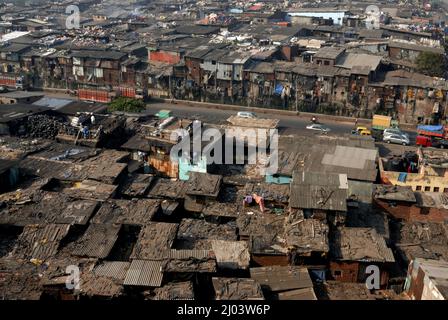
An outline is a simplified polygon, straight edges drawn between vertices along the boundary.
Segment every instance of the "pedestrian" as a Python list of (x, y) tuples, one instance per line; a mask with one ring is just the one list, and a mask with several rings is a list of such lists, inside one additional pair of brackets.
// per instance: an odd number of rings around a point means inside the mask
[(94, 125), (95, 125), (95, 115), (94, 117), (93, 112), (90, 119), (91, 120), (91, 124)]
[(358, 123), (358, 118), (355, 118), (355, 129)]
[(89, 131), (87, 126), (84, 126), (82, 131), (84, 139), (87, 139), (89, 134)]

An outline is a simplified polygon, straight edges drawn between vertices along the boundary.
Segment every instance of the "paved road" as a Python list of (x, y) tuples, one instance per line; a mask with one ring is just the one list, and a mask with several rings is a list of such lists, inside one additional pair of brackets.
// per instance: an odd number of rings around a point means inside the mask
[[(199, 106), (193, 106), (181, 104), (161, 103), (151, 103), (147, 105), (151, 114), (157, 113), (159, 110), (164, 109), (171, 110), (174, 116), (192, 118), (205, 122), (218, 124), (226, 122), (224, 121), (232, 115), (235, 115), (235, 111), (231, 110), (210, 109)], [(275, 118), (280, 120), (279, 126), (283, 134), (296, 133), (314, 134), (312, 131), (304, 129), (311, 121), (295, 116), (289, 116), (281, 114), (276, 115), (272, 114), (264, 114), (259, 117), (266, 118)], [(344, 122), (324, 122), (322, 123), (331, 129), (331, 134), (339, 134), (350, 133), (354, 125), (354, 120), (352, 124)]]
[[(207, 108), (200, 106), (194, 106), (181, 104), (161, 103), (148, 103), (149, 113), (152, 114), (157, 113), (159, 110), (164, 109), (171, 110), (174, 116), (198, 119), (203, 122), (214, 123), (224, 123), (227, 118), (236, 113), (232, 110), (224, 110)], [(309, 120), (295, 116), (289, 116), (281, 114), (264, 114), (259, 117), (272, 117), (280, 120), (279, 125), (282, 134), (288, 134), (316, 134), (315, 132), (304, 129), (310, 122)], [(334, 121), (320, 121), (325, 125), (331, 129), (330, 134), (339, 135), (347, 133), (350, 133), (354, 126), (354, 119), (353, 123)], [(407, 131), (410, 137), (411, 144), (415, 143), (416, 132)]]
[[(209, 123), (224, 124), (227, 118), (235, 114), (235, 110), (225, 110), (208, 108), (201, 106), (195, 106), (179, 103), (149, 102), (147, 114), (154, 114), (163, 109), (171, 110), (174, 116), (195, 119)], [(280, 120), (279, 125), (280, 133), (285, 134), (315, 135), (316, 131), (306, 130), (305, 127), (311, 122), (309, 120), (295, 116), (289, 116), (281, 114), (264, 114), (259, 117), (272, 117)], [(353, 123), (334, 121), (322, 121), (322, 123), (331, 129), (330, 135), (340, 135), (350, 133), (354, 126), (354, 119)], [(405, 150), (415, 150), (415, 147), (407, 147), (395, 145), (390, 145), (382, 143), (377, 143), (382, 157), (392, 153), (399, 153)], [(75, 100), (77, 98), (64, 93), (53, 93), (45, 92), (46, 95), (58, 98), (62, 98)], [(410, 137), (411, 145), (415, 144), (416, 132), (407, 131)]]

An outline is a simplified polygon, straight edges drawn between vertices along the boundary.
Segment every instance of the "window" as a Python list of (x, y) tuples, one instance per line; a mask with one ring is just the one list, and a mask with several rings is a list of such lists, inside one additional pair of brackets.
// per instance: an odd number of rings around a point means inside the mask
[(103, 78), (103, 69), (101, 68), (95, 68), (94, 71), (95, 77), (99, 78)]
[(439, 187), (434, 187), (433, 190), (435, 192), (439, 192), (440, 188), (439, 190)]
[(334, 276), (342, 276), (342, 271), (340, 270), (335, 270), (334, 272)]
[(422, 186), (416, 186), (416, 191), (421, 191), (422, 190)]
[(448, 193), (448, 188), (444, 188), (443, 192), (446, 193)]
[(431, 188), (430, 186), (425, 186), (425, 190), (423, 191), (429, 192)]
[(324, 61), (324, 65), (329, 65), (330, 64), (329, 61)]

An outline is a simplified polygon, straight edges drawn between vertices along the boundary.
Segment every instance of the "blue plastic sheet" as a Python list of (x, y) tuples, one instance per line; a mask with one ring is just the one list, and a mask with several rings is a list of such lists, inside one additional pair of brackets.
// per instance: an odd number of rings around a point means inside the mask
[(274, 94), (281, 95), (282, 91), (283, 91), (283, 86), (281, 84), (277, 84), (275, 88)]
[(443, 125), (419, 125), (418, 128), (418, 130), (429, 131), (437, 132), (439, 131), (443, 131)]

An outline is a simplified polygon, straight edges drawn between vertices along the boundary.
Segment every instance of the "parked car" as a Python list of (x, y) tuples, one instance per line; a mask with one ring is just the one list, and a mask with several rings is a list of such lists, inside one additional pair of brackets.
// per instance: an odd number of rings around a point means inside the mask
[(394, 134), (399, 135), (406, 136), (409, 140), (409, 135), (406, 133), (397, 128), (388, 128), (383, 130), (383, 136), (386, 136)]
[(410, 140), (406, 136), (394, 134), (390, 134), (392, 135), (385, 136), (383, 137), (383, 141), (387, 143), (392, 143), (397, 144), (408, 145), (410, 144)]
[(447, 149), (448, 147), (448, 140), (442, 139), (432, 139), (431, 144), (434, 147), (443, 149)]
[(237, 113), (237, 116), (241, 118), (256, 118), (256, 115), (254, 114), (255, 113), (242, 111)]
[(327, 133), (332, 130), (331, 129), (321, 124), (311, 124), (305, 127), (307, 128), (305, 129), (318, 131), (325, 133)]

